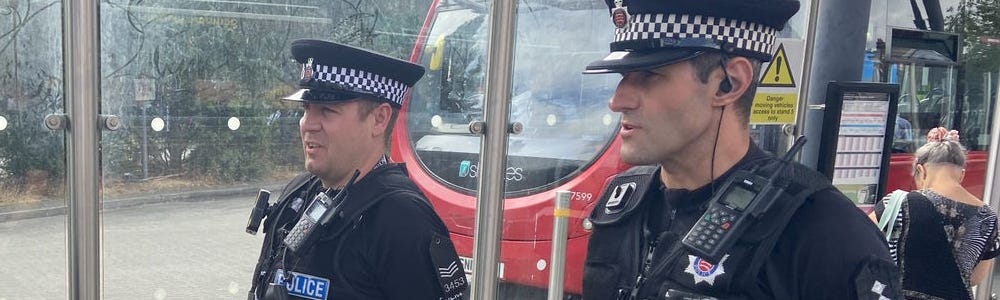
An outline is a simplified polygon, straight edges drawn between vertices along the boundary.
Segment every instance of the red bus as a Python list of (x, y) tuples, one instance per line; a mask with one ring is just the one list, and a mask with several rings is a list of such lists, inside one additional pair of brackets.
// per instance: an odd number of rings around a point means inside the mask
[[(547, 287), (551, 249), (552, 207), (555, 190), (573, 191), (568, 234), (568, 249), (565, 276), (566, 293), (579, 294), (588, 233), (583, 223), (608, 178), (627, 167), (618, 160), (618, 116), (606, 108), (620, 75), (582, 75), (583, 66), (606, 55), (608, 42), (598, 37), (614, 34), (607, 20), (607, 7), (600, 1), (530, 1), (519, 2), (512, 83), (510, 120), (524, 124), (522, 133), (510, 136), (505, 175), (504, 226), (502, 231), (500, 277), (502, 282), (535, 287)], [(458, 251), (466, 260), (466, 267), (471, 268), (480, 141), (480, 136), (471, 134), (468, 128), (470, 121), (483, 120), (483, 91), (488, 33), (487, 6), (482, 2), (441, 0), (432, 4), (410, 60), (428, 67), (426, 77), (414, 88), (408, 105), (401, 113), (395, 129), (392, 151), (393, 160), (407, 163), (411, 176), (426, 193), (449, 228)]]
[[(552, 203), (556, 190), (573, 191), (565, 272), (565, 291), (569, 294), (580, 294), (583, 264), (589, 233), (585, 220), (607, 181), (615, 174), (629, 168), (618, 159), (618, 115), (608, 110), (607, 103), (621, 75), (582, 75), (583, 66), (607, 54), (609, 37), (613, 35), (606, 6), (600, 1), (570, 0), (519, 0), (512, 81), (510, 121), (524, 123), (524, 132), (509, 137), (507, 164), (504, 174), (506, 184), (499, 273), (502, 293), (510, 292), (505, 298), (542, 298), (548, 283), (548, 262), (551, 250)], [(488, 3), (476, 0), (434, 0), (427, 14), (410, 59), (426, 67), (428, 73), (414, 88), (409, 103), (401, 113), (394, 132), (391, 153), (393, 160), (406, 163), (411, 176), (430, 199), (449, 228), (457, 249), (471, 274), (480, 138), (469, 132), (469, 122), (483, 120), (483, 93), (488, 32)], [(936, 69), (917, 65), (894, 65), (894, 74), (910, 74), (891, 78), (903, 85), (899, 111), (902, 117), (913, 119), (906, 135), (897, 136), (894, 144), (900, 146), (891, 157), (887, 189), (913, 189), (911, 171), (912, 151), (921, 145), (926, 131), (935, 126), (964, 129), (963, 138), (971, 151), (965, 181), (969, 189), (981, 197), (985, 170), (988, 120), (994, 100), (964, 96), (963, 105), (957, 105), (954, 85), (943, 93), (930, 93), (927, 77), (941, 78), (942, 71), (952, 77), (955, 68)], [(765, 149), (779, 146), (781, 132), (765, 126), (752, 126), (752, 132)], [(917, 104), (908, 107), (907, 90), (926, 91), (913, 94)], [(943, 105), (917, 105), (932, 100)]]

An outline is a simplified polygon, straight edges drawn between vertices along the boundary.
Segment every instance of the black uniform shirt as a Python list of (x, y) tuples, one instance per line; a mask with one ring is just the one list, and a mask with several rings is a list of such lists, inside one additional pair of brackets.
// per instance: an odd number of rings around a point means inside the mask
[[(777, 298), (842, 299), (879, 299), (879, 295), (888, 296), (894, 291), (888, 291), (889, 280), (899, 280), (882, 235), (871, 221), (853, 203), (846, 200), (843, 195), (833, 190), (822, 190), (808, 198), (793, 217), (776, 245), (770, 261), (764, 265), (762, 283), (772, 286)], [(896, 288), (899, 283), (892, 283)]]
[[(884, 290), (881, 295), (891, 295), (888, 281), (897, 279), (883, 236), (863, 213), (841, 194), (831, 188), (813, 193), (796, 212), (780, 237), (769, 259), (764, 265), (758, 278), (758, 284), (771, 293), (775, 299), (870, 299), (879, 299), (879, 290)], [(663, 232), (674, 232), (667, 235), (677, 239), (683, 238), (705, 211), (712, 194), (713, 186), (717, 191), (733, 172), (748, 163), (767, 155), (753, 144), (746, 156), (734, 167), (711, 183), (695, 190), (665, 188), (658, 179), (659, 188), (651, 188), (644, 201), (650, 205), (645, 238), (663, 237)], [(680, 272), (684, 278), (678, 281), (697, 291), (709, 288), (705, 281), (693, 274)], [(656, 247), (654, 260), (667, 252), (668, 246), (661, 244)], [(648, 286), (639, 294), (652, 296), (656, 291), (654, 286)]]
[[(318, 241), (312, 249), (299, 257), (281, 247), (271, 268), (267, 281), (270, 288), (274, 289), (274, 283), (284, 282), (292, 299), (438, 299), (446, 295), (461, 295), (460, 291), (444, 291), (447, 284), (457, 285), (447, 279), (460, 280), (459, 288), (466, 287), (463, 271), (448, 237), (448, 231), (426, 201), (415, 194), (401, 193), (384, 198), (358, 218), (351, 220), (349, 228), (339, 235), (326, 237)], [(395, 172), (403, 169), (390, 166), (372, 172), (351, 188), (351, 196), (364, 193), (361, 189), (387, 189), (391, 187), (417, 191), (410, 181), (373, 184), (365, 184), (379, 177), (380, 173)], [(452, 259), (457, 264), (454, 270), (442, 275), (435, 264), (450, 264)], [(370, 200), (349, 197), (344, 202)], [(434, 255), (447, 258), (441, 261), (435, 261)]]

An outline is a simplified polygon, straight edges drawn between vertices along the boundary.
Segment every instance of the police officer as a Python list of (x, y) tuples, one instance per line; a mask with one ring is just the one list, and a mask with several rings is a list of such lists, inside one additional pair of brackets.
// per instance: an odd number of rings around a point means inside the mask
[[(463, 299), (467, 284), (462, 266), (449, 238), (447, 229), (424, 196), (407, 176), (404, 165), (389, 162), (385, 154), (393, 125), (407, 92), (425, 73), (421, 66), (358, 48), (320, 40), (296, 40), (291, 45), (291, 53), (302, 66), (301, 90), (283, 100), (301, 102), (304, 112), (299, 124), (307, 173), (297, 176), (285, 188), (278, 202), (270, 209), (264, 224), (266, 235), (254, 277), (250, 299)], [(295, 237), (295, 224), (311, 217), (312, 205), (319, 205), (322, 192), (335, 212), (325, 226), (314, 229), (315, 241), (310, 247), (296, 249), (284, 241), (291, 231)]]
[[(749, 139), (748, 120), (762, 61), (768, 61), (775, 48), (775, 35), (800, 8), (796, 0), (606, 0), (616, 32), (610, 55), (587, 66), (585, 73), (620, 73), (622, 77), (608, 108), (621, 114), (621, 158), (631, 165), (639, 165), (619, 175), (609, 183), (589, 219), (594, 224), (584, 268), (583, 295), (585, 299), (893, 299), (898, 298), (898, 277), (881, 234), (862, 213), (821, 175), (799, 164), (780, 160), (762, 150)], [(719, 258), (703, 257), (682, 242), (700, 218), (720, 222), (712, 227), (699, 227), (692, 241), (724, 238), (739, 212), (727, 218), (705, 213), (716, 195), (733, 207), (749, 207), (757, 200), (753, 191), (733, 189), (729, 195), (722, 188), (739, 171), (759, 175), (785, 190), (771, 198), (773, 204), (744, 228), (729, 248), (721, 248)]]

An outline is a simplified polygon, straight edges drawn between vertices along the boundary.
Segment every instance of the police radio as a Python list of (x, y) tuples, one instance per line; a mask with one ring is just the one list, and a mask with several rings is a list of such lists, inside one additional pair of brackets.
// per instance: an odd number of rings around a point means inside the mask
[(271, 192), (265, 189), (260, 189), (256, 198), (256, 200), (247, 223), (246, 232), (254, 236), (258, 232), (261, 222), (266, 216), (270, 208), (268, 202)]
[(300, 255), (311, 247), (312, 243), (316, 240), (317, 236), (313, 233), (322, 228), (338, 213), (338, 209), (343, 199), (348, 195), (348, 190), (358, 177), (360, 172), (356, 170), (343, 189), (330, 199), (329, 194), (333, 189), (331, 188), (317, 194), (310, 205), (306, 208), (299, 220), (283, 240), (284, 245), (295, 254)]
[(779, 197), (786, 187), (785, 185), (777, 184), (776, 180), (785, 166), (791, 163), (791, 159), (802, 147), (807, 139), (803, 136), (799, 136), (782, 160), (781, 164), (770, 176), (766, 177), (756, 174), (757, 167), (750, 170), (739, 170), (729, 177), (722, 187), (722, 192), (715, 195), (709, 202), (709, 207), (683, 239), (682, 243), (695, 254), (710, 261), (718, 262), (725, 253), (740, 237), (745, 230), (752, 225), (753, 220), (765, 213)]

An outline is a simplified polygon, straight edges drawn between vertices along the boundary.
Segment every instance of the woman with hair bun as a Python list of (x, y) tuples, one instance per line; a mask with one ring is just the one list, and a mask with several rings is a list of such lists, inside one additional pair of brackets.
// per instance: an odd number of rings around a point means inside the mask
[[(961, 184), (965, 171), (966, 151), (959, 142), (959, 132), (940, 127), (929, 130), (926, 143), (915, 152), (913, 167), (913, 177), (918, 190), (908, 193), (900, 208), (888, 240), (890, 252), (900, 269), (904, 296), (908, 299), (972, 299), (971, 287), (977, 285), (992, 268), (993, 258), (1000, 253), (997, 236), (997, 217), (995, 212), (981, 200), (966, 190)], [(877, 204), (871, 216), (874, 220), (881, 219), (886, 208), (887, 198)]]

